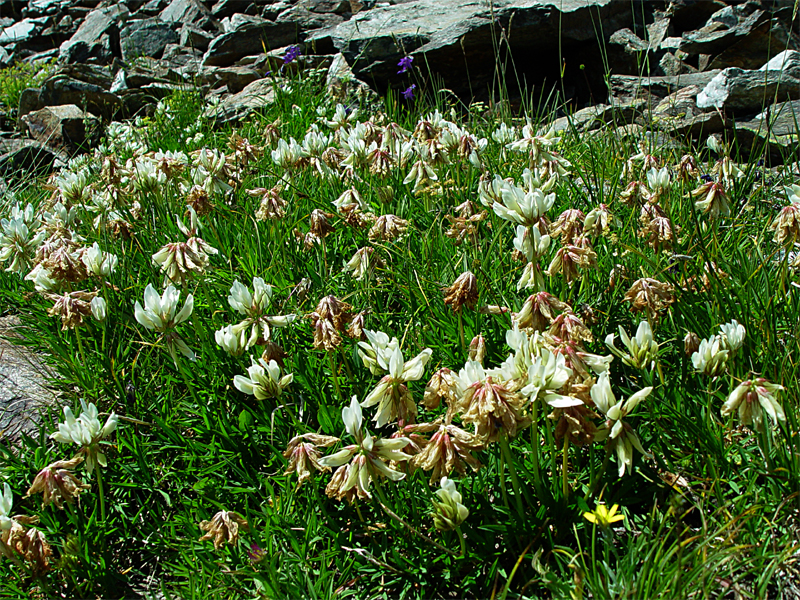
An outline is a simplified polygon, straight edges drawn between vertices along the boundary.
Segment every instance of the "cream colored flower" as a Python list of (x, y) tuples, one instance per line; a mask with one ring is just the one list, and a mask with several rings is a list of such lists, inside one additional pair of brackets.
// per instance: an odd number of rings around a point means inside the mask
[(106, 455), (100, 449), (103, 440), (110, 436), (117, 429), (118, 417), (113, 411), (102, 426), (99, 421), (97, 407), (92, 403), (88, 404), (81, 398), (82, 413), (76, 418), (68, 406), (64, 406), (65, 423), (58, 423), (58, 431), (50, 435), (50, 438), (60, 443), (73, 443), (81, 447), (79, 454), (85, 458), (85, 465), (88, 472), (92, 473), (96, 465), (107, 467)]
[(445, 531), (455, 529), (468, 517), (469, 511), (462, 503), (462, 495), (456, 490), (454, 481), (446, 477), (442, 477), (439, 490), (437, 490), (436, 495), (440, 500), (433, 500), (434, 510), (433, 517), (435, 527), (439, 530)]
[(780, 385), (771, 383), (763, 377), (744, 381), (733, 390), (721, 410), (722, 416), (728, 416), (738, 409), (739, 424), (746, 426), (752, 426), (759, 431), (764, 429), (764, 412), (768, 415), (773, 422), (782, 421), (786, 419), (784, 411), (777, 398), (777, 393), (785, 388)]
[(289, 373), (281, 376), (280, 366), (273, 360), (268, 362), (260, 358), (257, 360), (251, 357), (251, 366), (247, 368), (248, 376), (236, 375), (233, 381), (236, 388), (246, 394), (255, 396), (258, 401), (280, 396), (285, 388), (293, 381), (293, 374)]
[(726, 368), (729, 355), (729, 350), (725, 348), (719, 336), (712, 336), (711, 338), (701, 341), (698, 350), (691, 355), (691, 360), (696, 372), (712, 377), (718, 376), (724, 372)]
[(617, 349), (614, 344), (615, 334), (610, 334), (605, 338), (605, 342), (613, 354), (621, 358), (624, 363), (638, 369), (647, 369), (651, 370), (655, 367), (658, 350), (658, 344), (654, 342), (652, 330), (648, 321), (644, 320), (639, 323), (636, 334), (634, 338), (630, 338), (621, 325), (619, 327), (619, 335), (628, 353), (624, 353)]

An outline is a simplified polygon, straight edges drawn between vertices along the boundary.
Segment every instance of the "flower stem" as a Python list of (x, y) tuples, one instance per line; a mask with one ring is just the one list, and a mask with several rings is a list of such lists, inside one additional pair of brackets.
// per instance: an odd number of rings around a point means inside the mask
[(462, 315), (460, 311), (458, 313), (458, 318), (459, 334), (462, 352), (466, 352), (465, 337), (463, 323)]
[(461, 553), (460, 557), (465, 559), (467, 550), (466, 545), (465, 537), (462, 532), (460, 526), (455, 527), (455, 532), (458, 537), (459, 541), (460, 541)]
[(104, 490), (102, 477), (101, 468), (97, 463), (96, 468), (98, 487), (98, 494), (100, 507), (101, 519), (104, 524), (106, 520), (106, 515), (104, 497)]
[(341, 401), (345, 401), (338, 381), (334, 360), (331, 352), (326, 352), (328, 357), (329, 364), (331, 371), (331, 375), (337, 395)]
[(501, 447), (501, 451), (504, 455), (509, 468), (509, 472), (511, 476), (512, 486), (514, 489), (517, 508), (520, 517), (524, 517), (524, 509), (522, 501), (521, 485), (515, 468), (513, 462), (513, 457), (509, 447), (507, 435), (500, 435), (499, 442)]
[(569, 496), (568, 467), (568, 459), (569, 437), (565, 433), (562, 456), (562, 491), (565, 502)]

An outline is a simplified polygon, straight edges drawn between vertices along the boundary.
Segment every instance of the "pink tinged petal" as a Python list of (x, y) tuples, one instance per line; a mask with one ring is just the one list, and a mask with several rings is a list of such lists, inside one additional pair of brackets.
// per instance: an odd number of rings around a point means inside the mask
[(400, 472), (392, 469), (386, 464), (380, 460), (376, 459), (370, 458), (370, 462), (373, 467), (388, 478), (393, 481), (397, 481), (401, 480), (405, 477), (405, 473)]
[(321, 458), (318, 462), (324, 466), (336, 468), (348, 462), (355, 452), (356, 446), (350, 446), (330, 455)]

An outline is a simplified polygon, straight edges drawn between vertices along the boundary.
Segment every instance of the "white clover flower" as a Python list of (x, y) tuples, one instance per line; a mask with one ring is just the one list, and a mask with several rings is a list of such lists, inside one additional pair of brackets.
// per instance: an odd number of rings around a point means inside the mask
[(609, 450), (616, 450), (618, 466), (620, 478), (627, 471), (632, 474), (632, 467), (633, 449), (637, 450), (650, 459), (651, 455), (643, 447), (635, 431), (626, 423), (622, 421), (637, 405), (651, 393), (653, 387), (646, 387), (630, 396), (627, 400), (617, 401), (611, 388), (608, 373), (603, 371), (590, 391), (591, 397), (598, 409), (606, 416), (607, 420), (601, 434), (606, 436), (609, 442)]
[(265, 342), (271, 340), (271, 327), (285, 327), (297, 319), (297, 314), (281, 315), (267, 315), (272, 297), (272, 288), (262, 278), (254, 277), (253, 282), (253, 292), (237, 280), (232, 285), (228, 299), (230, 306), (240, 314), (245, 315), (247, 318), (233, 327), (232, 334), (239, 335), (249, 328), (251, 333), (247, 339), (247, 349), (257, 344), (261, 340)]
[(73, 443), (82, 447), (79, 453), (84, 456), (87, 470), (91, 473), (97, 464), (103, 467), (108, 466), (105, 454), (100, 451), (100, 442), (109, 436), (116, 430), (118, 423), (118, 416), (113, 411), (109, 416), (104, 425), (99, 423), (97, 407), (92, 403), (88, 404), (81, 398), (82, 411), (77, 420), (68, 406), (64, 407), (65, 423), (58, 423), (58, 431), (50, 435), (50, 438), (60, 443)]
[(744, 381), (733, 390), (721, 410), (721, 414), (726, 417), (737, 410), (740, 424), (746, 426), (752, 425), (756, 430), (763, 430), (764, 424), (763, 412), (767, 414), (773, 422), (785, 421), (785, 413), (777, 398), (777, 392), (784, 389), (781, 385), (771, 383), (762, 377), (757, 379)]
[(419, 380), (424, 373), (424, 369), (430, 359), (432, 352), (431, 348), (426, 348), (414, 358), (406, 362), (395, 338), (392, 351), (388, 358), (388, 374), (384, 376), (374, 390), (370, 392), (361, 404), (364, 408), (378, 404), (378, 409), (373, 419), (377, 427), (381, 427), (388, 423), (399, 419), (407, 422), (417, 414), (417, 409), (406, 383)]
[(660, 195), (669, 191), (671, 183), (670, 180), (670, 172), (668, 168), (664, 167), (659, 170), (653, 167), (646, 174), (649, 189), (656, 195)]
[(255, 396), (258, 401), (280, 396), (285, 388), (293, 381), (293, 374), (289, 373), (281, 376), (280, 367), (275, 360), (266, 361), (260, 357), (257, 361), (251, 357), (251, 366), (247, 368), (248, 376), (236, 375), (233, 380), (236, 388), (246, 394)]
[(4, 493), (0, 497), (0, 532), (8, 531), (13, 527), (14, 522), (11, 516), (11, 512), (13, 505), (13, 493), (8, 483), (4, 481)]
[(545, 194), (540, 188), (529, 191), (519, 187), (512, 183), (505, 182), (500, 189), (500, 201), (496, 201), (491, 205), (496, 215), (504, 219), (528, 227), (536, 225), (540, 219), (553, 205), (555, 201), (555, 193)]
[(96, 241), (91, 247), (86, 249), (82, 254), (81, 259), (87, 269), (88, 273), (98, 277), (107, 277), (114, 272), (118, 264), (118, 259), (116, 255), (102, 251)]
[(27, 272), (30, 268), (34, 254), (46, 237), (46, 233), (42, 230), (34, 235), (22, 215), (11, 219), (0, 219), (0, 262), (10, 261), (10, 265), (5, 270), (9, 272), (14, 272), (20, 275)]
[(99, 322), (103, 322), (106, 318), (107, 314), (107, 307), (106, 302), (101, 296), (97, 296), (92, 299), (90, 306), (93, 317)]
[(85, 169), (81, 169), (77, 173), (66, 170), (62, 170), (60, 174), (55, 177), (55, 183), (63, 198), (71, 205), (82, 204), (90, 196), (91, 191), (88, 187), (88, 182), (89, 172)]
[(294, 168), (300, 160), (306, 156), (303, 149), (294, 138), (291, 137), (288, 144), (284, 139), (279, 139), (276, 149), (271, 151), (271, 156), (274, 163), (281, 168), (288, 170)]
[(541, 235), (538, 228), (534, 227), (526, 227), (522, 225), (517, 225), (516, 230), (516, 235), (513, 241), (514, 247), (519, 252), (530, 262), (537, 260), (546, 253), (550, 245), (551, 239), (549, 235)]
[(733, 319), (730, 323), (724, 324), (720, 326), (720, 331), (719, 336), (721, 346), (728, 350), (731, 354), (743, 346), (746, 331), (743, 325), (739, 324), (737, 320)]
[(165, 173), (158, 168), (158, 163), (153, 159), (146, 157), (138, 157), (133, 164), (133, 185), (135, 190), (144, 193), (156, 193), (166, 183), (167, 177)]
[(723, 346), (720, 336), (712, 336), (711, 338), (701, 341), (699, 349), (691, 355), (691, 361), (697, 373), (701, 373), (713, 377), (720, 375), (725, 370), (729, 354), (729, 350)]
[(434, 510), (433, 517), (435, 527), (439, 530), (443, 531), (456, 529), (462, 523), (465, 521), (469, 514), (469, 510), (462, 504), (462, 496), (456, 489), (455, 482), (445, 476), (441, 478), (440, 489), (436, 491), (436, 495), (440, 500), (433, 500)]
[(233, 325), (229, 325), (215, 332), (215, 340), (217, 344), (227, 352), (230, 356), (240, 356), (247, 348), (247, 339), (246, 330), (242, 329), (236, 332)]
[(504, 123), (500, 123), (499, 127), (494, 131), (492, 132), (491, 136), (494, 141), (500, 144), (506, 145), (512, 143), (516, 138), (517, 132), (514, 127), (510, 127)]
[(151, 283), (147, 285), (144, 294), (144, 307), (137, 301), (135, 305), (135, 318), (142, 325), (148, 329), (163, 332), (172, 328), (185, 321), (192, 315), (194, 301), (193, 295), (189, 294), (182, 309), (176, 314), (178, 302), (180, 298), (180, 292), (172, 285), (168, 285), (160, 297)]
[(572, 375), (573, 371), (566, 366), (564, 355), (552, 353), (545, 348), (541, 348), (541, 354), (528, 366), (527, 377), (527, 385), (521, 389), (521, 393), (530, 398), (533, 403), (540, 397), (549, 405), (555, 408), (565, 408), (584, 405), (583, 401), (576, 398), (559, 394), (556, 391), (562, 388), (569, 380)]
[(605, 342), (613, 354), (621, 358), (624, 363), (638, 369), (648, 369), (652, 370), (655, 367), (658, 350), (658, 344), (654, 342), (652, 330), (648, 321), (644, 320), (639, 323), (636, 334), (634, 338), (630, 338), (620, 324), (619, 329), (619, 335), (628, 353), (626, 354), (617, 349), (614, 344), (615, 334), (610, 334), (605, 338)]
[(59, 282), (55, 279), (50, 271), (39, 262), (25, 277), (25, 280), (33, 281), (35, 290), (39, 292), (47, 292), (54, 291), (60, 286)]
[(356, 444), (347, 446), (339, 451), (320, 459), (319, 463), (324, 467), (338, 467), (326, 489), (326, 494), (330, 497), (352, 501), (357, 497), (364, 499), (371, 499), (372, 495), (369, 489), (371, 481), (380, 477), (386, 477), (394, 482), (405, 478), (405, 474), (389, 466), (388, 461), (407, 461), (412, 457), (400, 451), (411, 443), (408, 438), (402, 437), (387, 439), (374, 438), (362, 428), (363, 422), (362, 412), (356, 396), (352, 397), (350, 405), (341, 411), (346, 430), (355, 439)]

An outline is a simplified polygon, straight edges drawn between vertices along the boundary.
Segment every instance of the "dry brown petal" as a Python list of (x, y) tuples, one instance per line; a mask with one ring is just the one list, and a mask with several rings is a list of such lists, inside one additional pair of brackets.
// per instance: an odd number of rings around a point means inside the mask
[(229, 512), (224, 510), (215, 514), (211, 521), (202, 521), (199, 526), (202, 530), (206, 532), (200, 539), (200, 541), (208, 540), (213, 538), (215, 550), (219, 550), (222, 544), (227, 542), (234, 546), (238, 541), (238, 535), (240, 529), (244, 531), (248, 530), (248, 523), (243, 517), (234, 512)]
[(459, 276), (450, 287), (442, 288), (445, 295), (444, 303), (452, 308), (456, 312), (460, 312), (465, 305), (469, 308), (474, 308), (478, 300), (479, 293), (477, 286), (477, 279), (473, 273), (466, 271)]
[(71, 471), (83, 460), (83, 456), (79, 455), (68, 461), (58, 461), (49, 465), (39, 472), (25, 497), (41, 492), (43, 496), (42, 509), (53, 502), (59, 509), (63, 509), (63, 502), (72, 503), (82, 492), (91, 488), (91, 486), (80, 481)]

